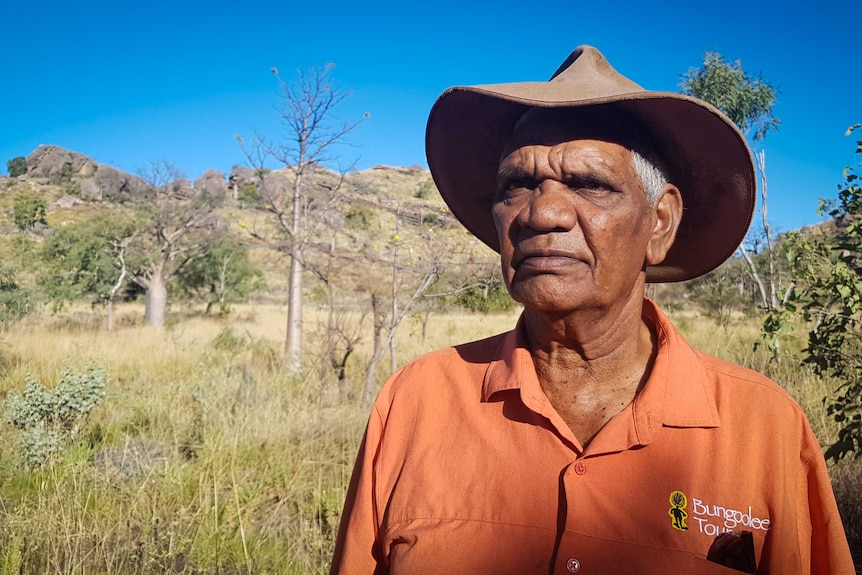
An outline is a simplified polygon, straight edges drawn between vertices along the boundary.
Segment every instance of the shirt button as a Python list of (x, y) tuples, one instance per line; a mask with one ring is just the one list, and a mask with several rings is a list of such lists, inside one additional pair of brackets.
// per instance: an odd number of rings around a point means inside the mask
[(587, 472), (587, 468), (584, 462), (577, 462), (574, 468), (576, 474), (579, 475), (583, 475)]
[(567, 561), (566, 566), (567, 570), (571, 573), (577, 573), (580, 569), (580, 562), (576, 559), (572, 558)]

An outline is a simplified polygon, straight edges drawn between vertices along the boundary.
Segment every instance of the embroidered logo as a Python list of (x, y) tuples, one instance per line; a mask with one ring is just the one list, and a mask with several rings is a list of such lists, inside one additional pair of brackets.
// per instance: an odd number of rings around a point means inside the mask
[(668, 514), (671, 518), (673, 528), (682, 531), (687, 531), (688, 527), (685, 521), (689, 514), (685, 510), (688, 505), (688, 500), (685, 494), (680, 491), (673, 491), (670, 495), (669, 500), (671, 507), (668, 512)]

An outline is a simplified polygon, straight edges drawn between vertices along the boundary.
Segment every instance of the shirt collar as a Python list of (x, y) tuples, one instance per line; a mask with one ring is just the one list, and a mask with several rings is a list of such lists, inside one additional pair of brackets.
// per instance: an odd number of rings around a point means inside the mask
[[(677, 329), (655, 303), (645, 297), (643, 307), (643, 318), (656, 332), (658, 349), (651, 373), (644, 387), (629, 408), (618, 415), (633, 418), (633, 443), (645, 445), (656, 439), (661, 427), (718, 427), (720, 423), (714, 398), (708, 391), (708, 378), (697, 351), (689, 346)], [(542, 393), (540, 387), (533, 385), (536, 379), (535, 368), (527, 344), (523, 315), (513, 331), (503, 335), (494, 359), (489, 364), (483, 381), (482, 400), (489, 401), (494, 394), (507, 390), (519, 389), (525, 403), (534, 405), (539, 402), (531, 401), (531, 394)]]

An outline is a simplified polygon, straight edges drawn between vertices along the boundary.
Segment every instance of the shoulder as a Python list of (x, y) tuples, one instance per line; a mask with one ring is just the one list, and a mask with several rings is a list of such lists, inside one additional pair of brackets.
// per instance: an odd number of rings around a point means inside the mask
[(696, 351), (707, 376), (719, 415), (722, 427), (734, 429), (742, 438), (748, 433), (757, 434), (757, 441), (764, 441), (776, 448), (783, 446), (788, 449), (792, 448), (804, 462), (821, 452), (820, 444), (814, 435), (804, 411), (796, 400), (778, 383), (757, 372), (711, 356), (702, 352)]
[(694, 350), (709, 378), (714, 384), (722, 387), (729, 391), (743, 394), (743, 398), (750, 398), (754, 396), (774, 402), (778, 406), (795, 411), (800, 410), (798, 403), (786, 390), (777, 383), (759, 372), (720, 359), (700, 351)]

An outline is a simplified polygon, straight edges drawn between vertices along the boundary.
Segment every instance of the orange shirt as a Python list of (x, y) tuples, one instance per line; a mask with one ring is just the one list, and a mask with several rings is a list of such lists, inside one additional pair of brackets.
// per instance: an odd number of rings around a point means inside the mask
[(390, 378), (374, 404), (348, 493), (331, 573), (488, 574), (713, 574), (737, 572), (704, 559), (717, 534), (730, 530), (752, 531), (759, 574), (853, 574), (854, 569), (820, 448), (801, 409), (785, 391), (763, 376), (694, 351), (652, 301), (644, 300), (644, 318), (658, 333), (658, 353), (649, 379), (636, 399), (602, 428), (585, 449), (550, 404), (539, 384), (520, 324), (513, 332), (430, 354), (412, 362)]

